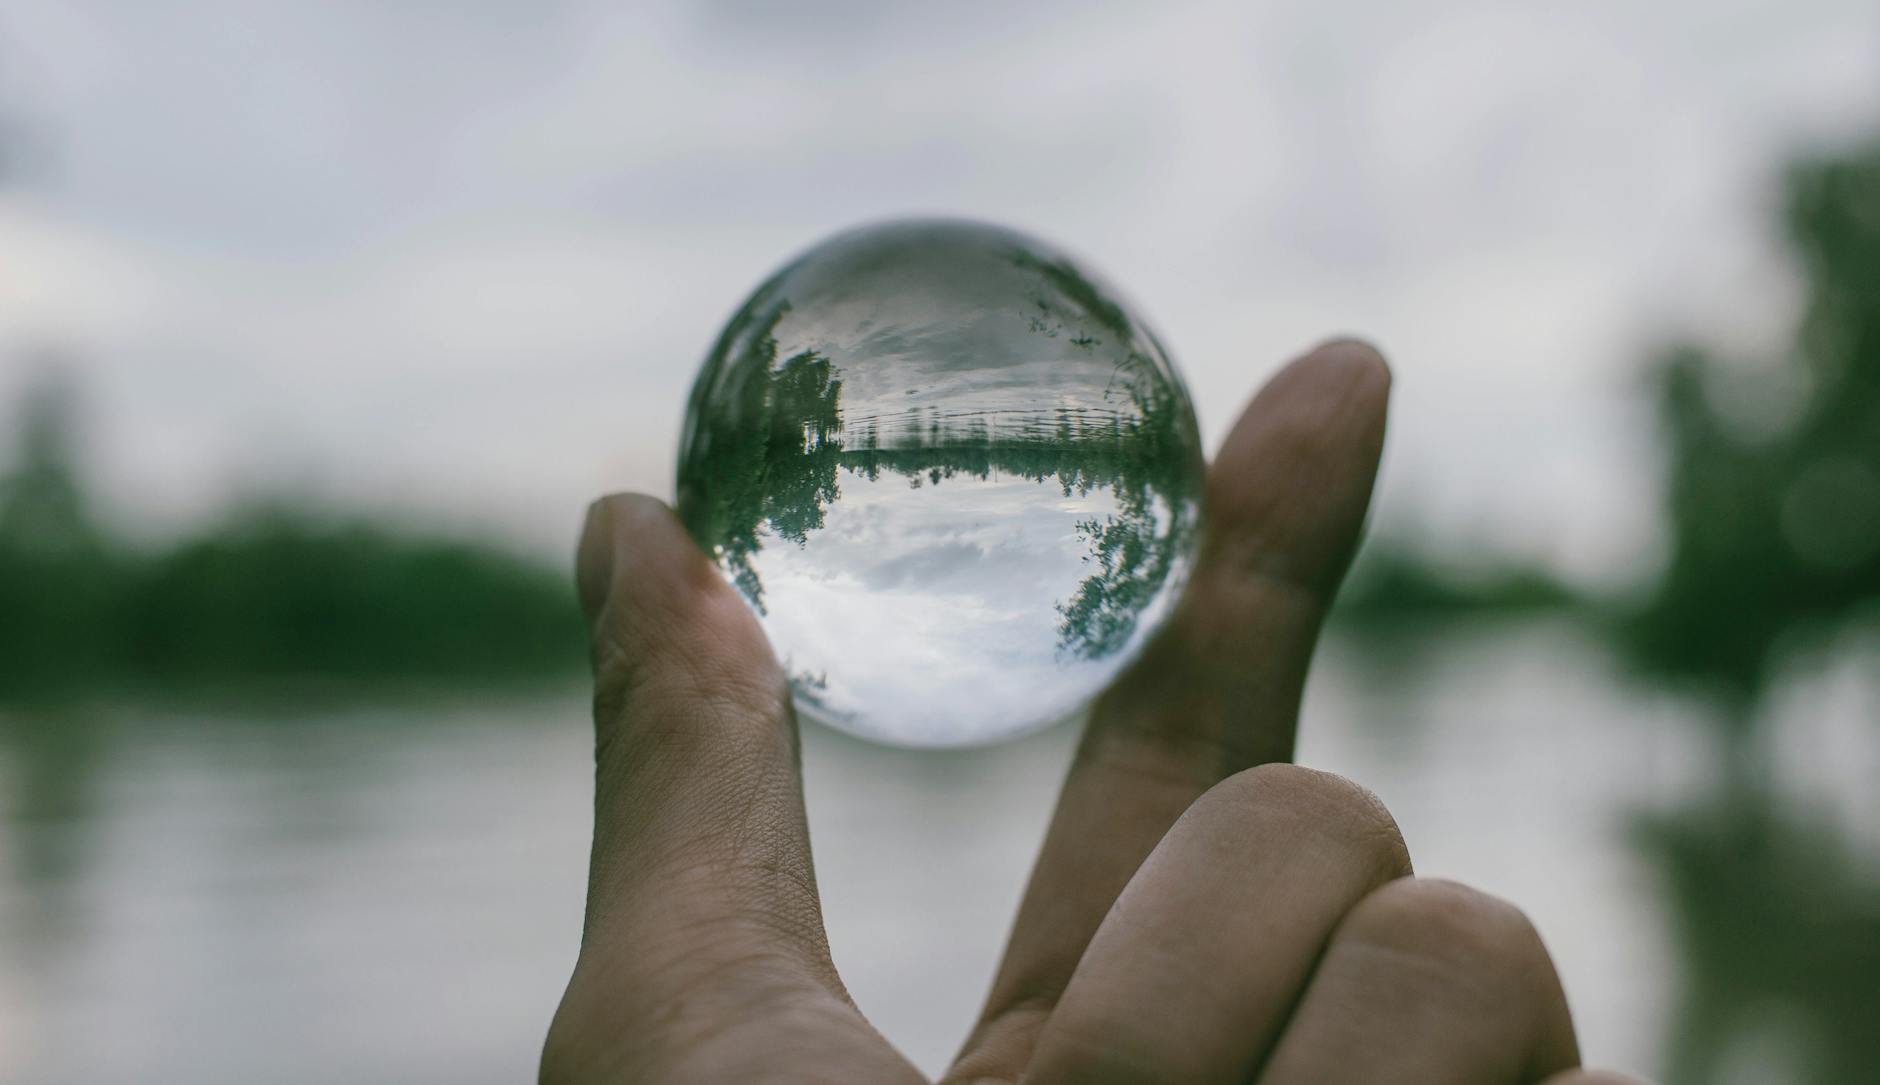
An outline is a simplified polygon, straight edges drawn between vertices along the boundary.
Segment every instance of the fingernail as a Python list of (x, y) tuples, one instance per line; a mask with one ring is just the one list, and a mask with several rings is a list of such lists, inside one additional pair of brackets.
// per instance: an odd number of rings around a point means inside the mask
[(614, 559), (613, 519), (605, 497), (589, 505), (577, 551), (577, 590), (584, 614), (590, 623), (595, 620), (605, 603), (611, 588)]
[(1382, 352), (1371, 340), (1355, 334), (1341, 333), (1326, 338), (1315, 347), (1312, 352), (1338, 348), (1355, 348), (1382, 357)]

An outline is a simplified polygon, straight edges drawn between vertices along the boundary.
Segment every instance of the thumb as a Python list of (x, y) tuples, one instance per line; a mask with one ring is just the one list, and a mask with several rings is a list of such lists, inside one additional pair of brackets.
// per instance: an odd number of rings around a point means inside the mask
[(577, 584), (591, 628), (596, 738), (595, 827), (582, 958), (624, 962), (652, 990), (712, 967), (725, 955), (766, 955), (833, 984), (810, 856), (796, 748), (796, 725), (784, 676), (752, 611), (717, 571), (662, 502), (639, 494), (606, 497), (591, 507), (577, 554)]

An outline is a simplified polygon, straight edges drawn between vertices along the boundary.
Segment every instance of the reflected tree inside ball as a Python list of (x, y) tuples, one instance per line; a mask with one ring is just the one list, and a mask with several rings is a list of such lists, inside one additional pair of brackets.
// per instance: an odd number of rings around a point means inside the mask
[(1203, 464), (1191, 402), (1163, 348), (1107, 286), (1050, 246), (1006, 229), (961, 221), (907, 221), (854, 229), (821, 243), (774, 274), (737, 310), (712, 349), (693, 388), (679, 452), (679, 512), (690, 532), (758, 614), (790, 678), (799, 712), (847, 732), (913, 747), (971, 745), (1013, 737), (1072, 714), (1126, 664), (1166, 614), (1186, 574), (1195, 542)]

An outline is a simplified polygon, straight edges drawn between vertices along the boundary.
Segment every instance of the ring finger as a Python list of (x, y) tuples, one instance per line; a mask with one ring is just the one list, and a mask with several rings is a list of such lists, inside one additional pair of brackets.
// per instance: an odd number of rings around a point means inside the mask
[(1574, 1029), (1555, 969), (1535, 929), (1516, 907), (1464, 886), (1436, 880), (1403, 879), (1374, 890), (1342, 919), (1261, 1076), (1258, 1085), (1291, 1085), (1335, 1081), (1445, 1085), (1529, 1085), (1578, 1064)]

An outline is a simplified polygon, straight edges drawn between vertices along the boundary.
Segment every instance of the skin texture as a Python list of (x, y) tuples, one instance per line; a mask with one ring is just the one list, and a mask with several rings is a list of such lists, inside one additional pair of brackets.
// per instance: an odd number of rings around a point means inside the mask
[[(1292, 363), (1263, 388), (1229, 435), (1208, 475), (1206, 535), (1186, 594), (1156, 641), (1095, 703), (984, 1010), (943, 1083), (1391, 1083), (1605, 1085), (1630, 1079), (1581, 1071), (1570, 1017), (1552, 964), (1532, 926), (1515, 907), (1457, 884), (1414, 878), (1404, 840), (1379, 800), (1353, 782), (1290, 764), (1304, 679), (1327, 607), (1358, 543), (1381, 449), (1390, 375), (1368, 345), (1333, 340)], [(807, 839), (794, 719), (784, 677), (753, 615), (658, 500), (625, 494), (592, 506), (578, 554), (578, 584), (592, 630), (596, 730), (596, 820), (582, 949), (547, 1040), (540, 1073), (544, 1083), (913, 1083), (925, 1080), (856, 1011), (830, 961)]]

